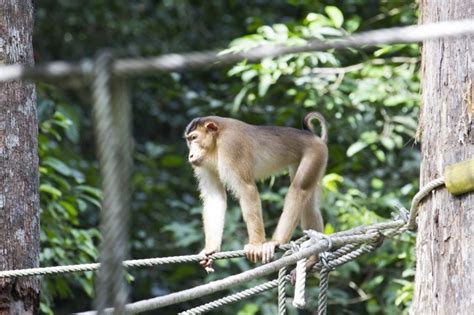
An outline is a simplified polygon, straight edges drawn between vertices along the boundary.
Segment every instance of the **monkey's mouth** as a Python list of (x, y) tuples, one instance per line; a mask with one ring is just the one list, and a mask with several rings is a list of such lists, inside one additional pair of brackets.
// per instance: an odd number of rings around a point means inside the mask
[(194, 166), (200, 166), (202, 163), (203, 158), (202, 160), (202, 158), (199, 158), (195, 159), (189, 159), (189, 163), (193, 165)]

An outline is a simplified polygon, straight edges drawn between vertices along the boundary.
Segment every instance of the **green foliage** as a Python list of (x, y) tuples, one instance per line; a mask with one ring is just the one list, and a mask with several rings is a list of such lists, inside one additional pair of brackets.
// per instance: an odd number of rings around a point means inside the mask
[[(86, 227), (84, 223), (84, 216), (88, 211), (100, 209), (101, 192), (96, 188), (86, 184), (85, 176), (78, 165), (74, 166), (74, 156), (65, 156), (63, 149), (66, 141), (72, 142), (77, 141), (77, 126), (59, 106), (55, 106), (51, 102), (40, 100), (38, 105), (40, 114), (39, 154), (40, 160), (40, 184), (41, 214), (41, 246), (40, 261), (42, 266), (52, 266), (96, 262), (97, 255), (96, 244), (99, 238), (98, 230), (93, 227)], [(89, 297), (93, 296), (92, 272), (86, 274), (74, 274), (70, 278), (58, 277), (51, 277), (43, 281), (43, 291), (41, 305), (41, 312), (52, 314), (53, 299), (70, 297), (74, 295), (73, 288), (80, 287)]]

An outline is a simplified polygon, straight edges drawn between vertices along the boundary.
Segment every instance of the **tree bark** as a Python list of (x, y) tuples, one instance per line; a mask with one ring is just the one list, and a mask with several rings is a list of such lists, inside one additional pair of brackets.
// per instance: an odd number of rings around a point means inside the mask
[[(457, 197), (449, 194), (446, 189), (439, 189), (430, 196), (426, 198), (419, 210), (417, 242), (416, 250), (417, 258), (414, 299), (411, 314), (474, 314), (474, 196), (473, 192)], [(472, 47), (473, 35), (454, 39), (424, 41), (422, 52), (422, 108), (420, 122), (422, 159), (421, 164), (421, 185), (443, 175), (444, 166), (474, 157), (473, 92), (473, 54)], [(473, 18), (473, 0), (448, 1), (444, 0), (422, 0), (420, 4), (422, 23)]]
[[(36, 97), (35, 87), (34, 83), (16, 82), (10, 83), (0, 83), (0, 270), (5, 270), (37, 267), (39, 263), (39, 210), (37, 136)], [(17, 63), (29, 65), (34, 64), (32, 43), (33, 21), (33, 6), (30, 0), (0, 0), (0, 64), (8, 64)], [(35, 278), (12, 278), (0, 280), (0, 314), (37, 314), (39, 307), (39, 281)]]

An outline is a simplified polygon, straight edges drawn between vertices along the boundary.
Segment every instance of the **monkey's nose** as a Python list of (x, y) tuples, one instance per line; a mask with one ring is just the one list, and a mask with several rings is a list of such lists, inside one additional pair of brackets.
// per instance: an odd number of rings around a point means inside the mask
[(192, 165), (197, 166), (200, 164), (200, 160), (199, 157), (193, 154), (189, 154), (188, 159), (188, 160)]

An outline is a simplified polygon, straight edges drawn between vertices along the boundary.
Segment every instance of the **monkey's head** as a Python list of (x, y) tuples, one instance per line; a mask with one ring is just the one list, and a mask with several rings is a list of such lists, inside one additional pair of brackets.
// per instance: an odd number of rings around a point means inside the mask
[(216, 147), (216, 141), (218, 129), (218, 124), (214, 120), (203, 118), (195, 118), (186, 127), (184, 136), (186, 139), (189, 150), (188, 160), (194, 167), (203, 166), (212, 163)]

